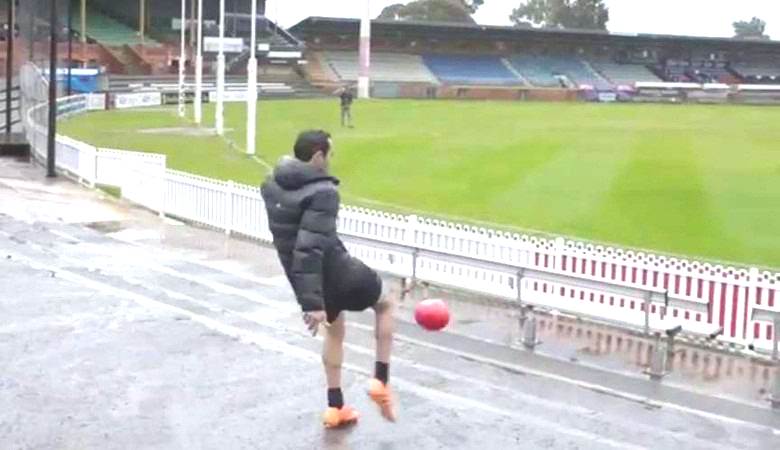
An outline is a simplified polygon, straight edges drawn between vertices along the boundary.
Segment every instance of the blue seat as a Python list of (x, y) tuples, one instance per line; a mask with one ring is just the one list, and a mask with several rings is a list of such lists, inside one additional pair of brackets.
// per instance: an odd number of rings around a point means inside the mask
[(445, 84), (476, 85), (519, 85), (523, 83), (505, 66), (500, 57), (483, 55), (479, 56), (451, 55), (425, 55), (423, 58), (425, 63), (434, 75)]

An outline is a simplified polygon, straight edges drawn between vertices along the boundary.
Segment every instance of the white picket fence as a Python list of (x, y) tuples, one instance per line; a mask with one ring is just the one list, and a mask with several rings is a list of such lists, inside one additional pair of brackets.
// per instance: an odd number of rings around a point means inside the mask
[[(707, 334), (718, 328), (723, 328), (722, 340), (766, 350), (772, 349), (773, 314), (780, 314), (780, 273), (730, 267), (625, 250), (562, 239), (547, 239), (413, 216), (401, 215), (345, 206), (340, 213), (338, 225), (350, 251), (377, 269), (392, 274), (492, 295), (515, 301), (522, 297), (523, 302), (632, 327), (641, 327), (646, 321), (643, 298), (615, 294), (614, 290), (598, 288), (598, 284), (668, 292), (670, 303), (650, 305), (649, 322), (651, 329), (663, 330), (680, 324), (687, 333)], [(271, 237), (260, 189), (256, 187), (202, 177), (166, 168), (165, 156), (100, 148), (62, 136), (57, 136), (57, 168), (88, 185), (102, 184), (120, 187), (124, 198), (163, 214), (269, 242)], [(37, 123), (41, 105), (28, 111), (25, 124), (35, 154), (43, 161), (46, 151), (45, 128)], [(61, 115), (79, 114), (88, 111), (85, 95), (59, 99)], [(588, 287), (567, 283), (557, 283), (523, 275), (523, 270), (532, 270), (589, 282)]]

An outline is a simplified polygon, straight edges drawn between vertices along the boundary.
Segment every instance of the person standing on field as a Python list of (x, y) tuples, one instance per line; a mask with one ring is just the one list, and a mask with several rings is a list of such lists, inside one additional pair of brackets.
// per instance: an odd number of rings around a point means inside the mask
[(345, 87), (340, 95), (341, 115), (341, 126), (344, 127), (354, 128), (352, 117), (351, 108), (354, 101), (354, 97), (350, 88), (349, 87)]

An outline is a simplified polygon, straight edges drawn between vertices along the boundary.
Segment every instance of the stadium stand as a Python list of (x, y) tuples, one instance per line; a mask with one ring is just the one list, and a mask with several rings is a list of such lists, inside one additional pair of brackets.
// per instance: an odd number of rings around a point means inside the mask
[(592, 66), (615, 85), (626, 85), (631, 86), (638, 82), (658, 82), (663, 81), (645, 66), (637, 64), (621, 64), (607, 60), (596, 60), (591, 62)]
[(306, 56), (306, 69), (305, 74), (307, 79), (314, 83), (325, 85), (329, 85), (340, 82), (338, 76), (327, 62), (323, 54), (318, 52), (309, 52)]
[(513, 67), (527, 80), (533, 85), (537, 87), (561, 87), (561, 83), (553, 74), (551, 70), (538, 64), (536, 59), (531, 56), (513, 56), (509, 60)]
[[(435, 92), (401, 89), (401, 96), (443, 97), (458, 96), (471, 98), (570, 99), (578, 95), (573, 88), (591, 86), (599, 90), (631, 95), (632, 90), (615, 88), (633, 86), (638, 82), (684, 81), (698, 84), (715, 82), (735, 85), (758, 79), (762, 83), (779, 82), (780, 70), (780, 41), (750, 41), (728, 38), (706, 38), (647, 34), (615, 35), (596, 31), (544, 29), (460, 24), (375, 20), (372, 25), (374, 53), (424, 54), (423, 61), (441, 82)], [(311, 56), (336, 51), (353, 50), (358, 47), (359, 20), (351, 19), (310, 17), (291, 27), (290, 32), (306, 44), (310, 62), (315, 61)], [(311, 82), (331, 79), (329, 64), (312, 63), (305, 69)], [(392, 77), (382, 76), (380, 83), (394, 82)], [(609, 101), (608, 92), (601, 92), (600, 101)], [(506, 93), (508, 85), (517, 88), (516, 93)], [(749, 65), (749, 61), (764, 61), (762, 65)], [(355, 72), (357, 55), (350, 71)], [(738, 66), (734, 61), (747, 61)]]
[(87, 31), (88, 37), (106, 46), (118, 46), (143, 44), (153, 46), (160, 44), (147, 36), (143, 41), (136, 31), (122, 23), (109, 17), (94, 9), (89, 9), (87, 16)]
[(768, 62), (740, 62), (732, 65), (733, 70), (741, 76), (749, 81), (764, 84), (780, 84), (780, 60), (776, 63)]
[(423, 60), (433, 74), (441, 81), (446, 84), (481, 85), (524, 85), (523, 81), (513, 74), (505, 65), (500, 57), (488, 55), (456, 55), (428, 54), (423, 56)]
[(666, 75), (668, 81), (673, 81), (704, 83), (722, 83), (735, 84), (741, 82), (740, 78), (729, 70), (728, 63), (724, 61), (692, 60), (682, 60), (668, 59), (665, 65), (660, 65), (659, 70)]
[[(371, 55), (372, 66), (371, 71), (373, 80), (378, 81), (439, 84), (436, 78), (428, 69), (419, 55), (395, 53), (377, 53)], [(322, 54), (327, 66), (334, 75), (343, 81), (357, 81), (359, 68), (359, 56), (357, 52), (341, 51), (329, 51)]]
[(690, 82), (693, 80), (687, 75), (691, 66), (690, 61), (675, 60), (669, 59), (664, 66), (662, 63), (658, 68), (664, 75), (667, 81), (674, 82)]
[(717, 62), (705, 61), (693, 62), (688, 74), (693, 80), (703, 83), (718, 83), (722, 82), (727, 83), (733, 83), (741, 81), (730, 73), (726, 62), (722, 61)]
[(572, 83), (579, 86), (588, 85), (600, 89), (610, 89), (612, 84), (594, 70), (589, 63), (573, 56), (531, 55), (518, 55), (509, 59), (515, 68), (534, 85), (544, 87), (560, 87), (559, 77), (565, 77)]

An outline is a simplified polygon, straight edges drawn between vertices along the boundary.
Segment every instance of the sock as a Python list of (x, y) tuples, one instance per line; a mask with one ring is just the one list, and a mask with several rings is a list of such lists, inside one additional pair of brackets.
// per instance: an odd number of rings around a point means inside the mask
[(328, 407), (342, 408), (344, 405), (342, 390), (339, 388), (331, 388), (327, 390), (328, 402)]
[(377, 361), (375, 365), (375, 378), (382, 382), (384, 384), (388, 384), (389, 370), (389, 363), (385, 363)]

